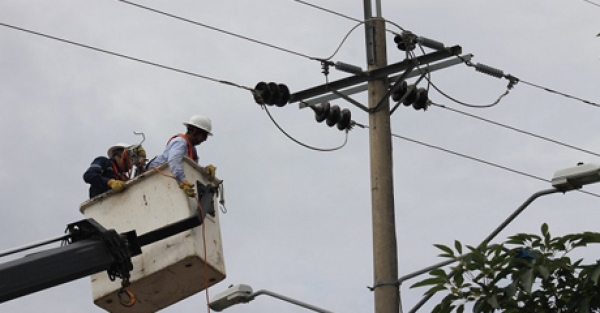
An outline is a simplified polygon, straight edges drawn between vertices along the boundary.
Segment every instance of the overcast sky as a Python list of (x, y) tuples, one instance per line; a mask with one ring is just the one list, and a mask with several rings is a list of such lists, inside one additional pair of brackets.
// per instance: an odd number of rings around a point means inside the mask
[[(169, 137), (185, 130), (181, 123), (197, 113), (211, 117), (215, 135), (199, 147), (200, 163), (217, 165), (217, 176), (225, 181), (227, 214), (220, 215), (227, 279), (208, 290), (211, 297), (231, 284), (250, 284), (255, 290), (266, 289), (337, 312), (373, 312), (373, 294), (365, 287), (373, 285), (373, 268), (368, 129), (353, 128), (344, 147), (333, 152), (319, 152), (302, 147), (281, 133), (247, 90), (214, 80), (252, 88), (260, 81), (286, 83), (294, 93), (326, 82), (320, 63), (309, 58), (329, 58), (366, 68), (364, 27), (355, 21), (364, 19), (364, 1), (331, 0), (307, 1), (331, 12), (291, 0), (220, 1), (144, 0), (136, 3), (205, 25), (193, 24), (114, 0), (5, 0), (0, 3), (0, 131), (2, 146), (0, 180), (0, 251), (61, 235), (66, 225), (84, 218), (78, 210), (89, 191), (81, 176), (92, 160), (116, 142), (140, 142), (133, 132), (145, 132), (148, 155), (160, 154)], [(600, 6), (583, 0), (405, 1), (382, 0), (382, 13), (389, 31), (400, 32), (398, 26), (449, 46), (460, 45), (464, 54), (473, 54), (473, 62), (495, 67), (522, 80), (497, 105), (487, 108), (465, 107), (430, 89), (430, 98), (435, 103), (576, 147), (571, 148), (511, 130), (457, 112), (433, 106), (425, 112), (402, 106), (391, 116), (392, 133), (432, 146), (393, 137), (395, 208), (400, 276), (441, 261), (433, 243), (451, 245), (455, 239), (475, 246), (535, 191), (549, 188), (554, 171), (581, 163), (600, 163), (598, 74), (600, 70)], [(538, 233), (541, 224), (547, 222), (553, 235), (598, 230), (600, 197), (574, 192), (541, 197), (499, 235), (497, 242), (516, 232)], [(0, 313), (29, 312), (104, 312), (92, 303), (90, 281), (86, 278), (1, 304)], [(494, 102), (507, 89), (507, 80), (484, 75), (462, 64), (433, 73), (430, 80), (447, 95), (466, 103), (482, 105)], [(271, 107), (269, 111), (280, 126), (295, 139), (311, 147), (334, 148), (344, 144), (344, 133), (316, 122), (310, 109), (299, 110), (296, 102), (283, 108)], [(264, 296), (250, 303), (227, 309), (230, 313), (307, 312), (302, 308)], [(138, 62), (13, 29), (7, 24), (191, 73), (187, 74)], [(204, 291), (163, 310), (167, 312), (201, 312), (207, 310)], [(411, 281), (401, 286), (403, 306), (407, 312), (420, 298), (425, 289), (410, 290)], [(351, 110), (354, 121), (368, 126), (368, 115), (347, 101), (336, 100), (331, 103)], [(405, 55), (394, 46), (392, 33), (387, 33), (388, 64), (403, 60)], [(589, 104), (529, 85), (536, 84), (593, 103)], [(350, 76), (331, 68), (330, 81)], [(582, 255), (592, 262), (598, 254), (591, 249)], [(600, 186), (590, 185), (585, 190), (600, 195)], [(353, 97), (366, 106), (365, 92)], [(480, 159), (500, 167), (474, 161), (464, 156)]]

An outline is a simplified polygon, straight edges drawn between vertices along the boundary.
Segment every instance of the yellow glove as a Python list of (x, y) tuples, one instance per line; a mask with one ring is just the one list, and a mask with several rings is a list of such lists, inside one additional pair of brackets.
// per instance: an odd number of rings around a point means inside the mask
[(123, 190), (124, 189), (124, 185), (125, 183), (123, 181), (114, 179), (110, 179), (107, 183), (110, 188), (116, 192), (119, 192)]
[(215, 180), (216, 171), (216, 167), (214, 165), (210, 164), (203, 169), (208, 177), (208, 180), (211, 181)]
[(137, 148), (137, 153), (138, 157), (145, 158), (147, 157), (147, 155), (145, 150), (140, 144)]
[(180, 188), (185, 192), (188, 197), (195, 197), (196, 195), (195, 191), (194, 190), (194, 185), (188, 181), (187, 180), (183, 180), (179, 185)]

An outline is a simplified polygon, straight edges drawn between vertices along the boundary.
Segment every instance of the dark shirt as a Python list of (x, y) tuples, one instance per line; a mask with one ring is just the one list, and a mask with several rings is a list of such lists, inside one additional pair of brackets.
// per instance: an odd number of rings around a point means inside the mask
[(113, 162), (106, 157), (100, 156), (93, 160), (90, 166), (83, 175), (83, 178), (86, 183), (90, 184), (89, 193), (89, 197), (92, 198), (96, 196), (111, 190), (107, 183), (111, 179), (120, 179), (113, 169)]

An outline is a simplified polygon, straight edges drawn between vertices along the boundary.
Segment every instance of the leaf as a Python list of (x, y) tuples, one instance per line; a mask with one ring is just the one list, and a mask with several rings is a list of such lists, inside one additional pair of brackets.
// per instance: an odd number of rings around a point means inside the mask
[(440, 291), (447, 290), (447, 288), (443, 285), (438, 285), (431, 288), (426, 292), (425, 291), (424, 295), (429, 296), (433, 295), (438, 292)]
[(416, 283), (411, 286), (410, 288), (415, 288), (429, 285), (442, 284), (446, 283), (446, 281), (444, 278), (438, 277), (432, 277)]
[(457, 240), (456, 239), (454, 243), (456, 251), (460, 254), (462, 254), (462, 247), (461, 243)]
[(538, 268), (538, 270), (541, 276), (546, 280), (550, 275), (548, 268), (546, 266), (540, 265)]
[(548, 230), (549, 228), (547, 224), (548, 223), (543, 223), (541, 227), (541, 231), (544, 236), (546, 236), (548, 234)]
[(590, 276), (591, 281), (592, 281), (596, 284), (598, 284), (598, 280), (600, 276), (600, 263), (598, 263), (594, 269), (591, 275)]
[(529, 294), (531, 294), (532, 287), (534, 278), (533, 275), (533, 268), (532, 270), (531, 268), (521, 274), (520, 279), (522, 283), (523, 289)]
[(434, 244), (434, 246), (446, 253), (453, 257), (454, 256), (454, 252), (448, 247), (444, 245), (438, 244)]
[(578, 312), (581, 313), (587, 313), (591, 312), (590, 310), (590, 306), (589, 299), (583, 297), (579, 302)]
[(488, 304), (493, 308), (496, 309), (500, 308), (499, 307), (498, 301), (496, 295), (492, 295), (491, 297), (487, 299)]
[(447, 277), (446, 272), (444, 270), (440, 269), (435, 269), (429, 272), (429, 274), (433, 276), (436, 276)]

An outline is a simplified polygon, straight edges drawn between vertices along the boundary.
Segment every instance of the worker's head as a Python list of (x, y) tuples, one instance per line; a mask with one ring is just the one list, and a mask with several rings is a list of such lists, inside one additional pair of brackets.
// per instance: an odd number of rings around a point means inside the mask
[(204, 116), (200, 115), (195, 115), (190, 118), (188, 122), (183, 123), (187, 128), (186, 134), (192, 145), (197, 145), (205, 141), (208, 136), (212, 136), (212, 124), (210, 119)]
[(131, 155), (130, 154), (131, 145), (124, 143), (118, 143), (109, 148), (107, 152), (108, 157), (116, 163), (121, 171), (125, 172), (129, 171), (132, 167)]

